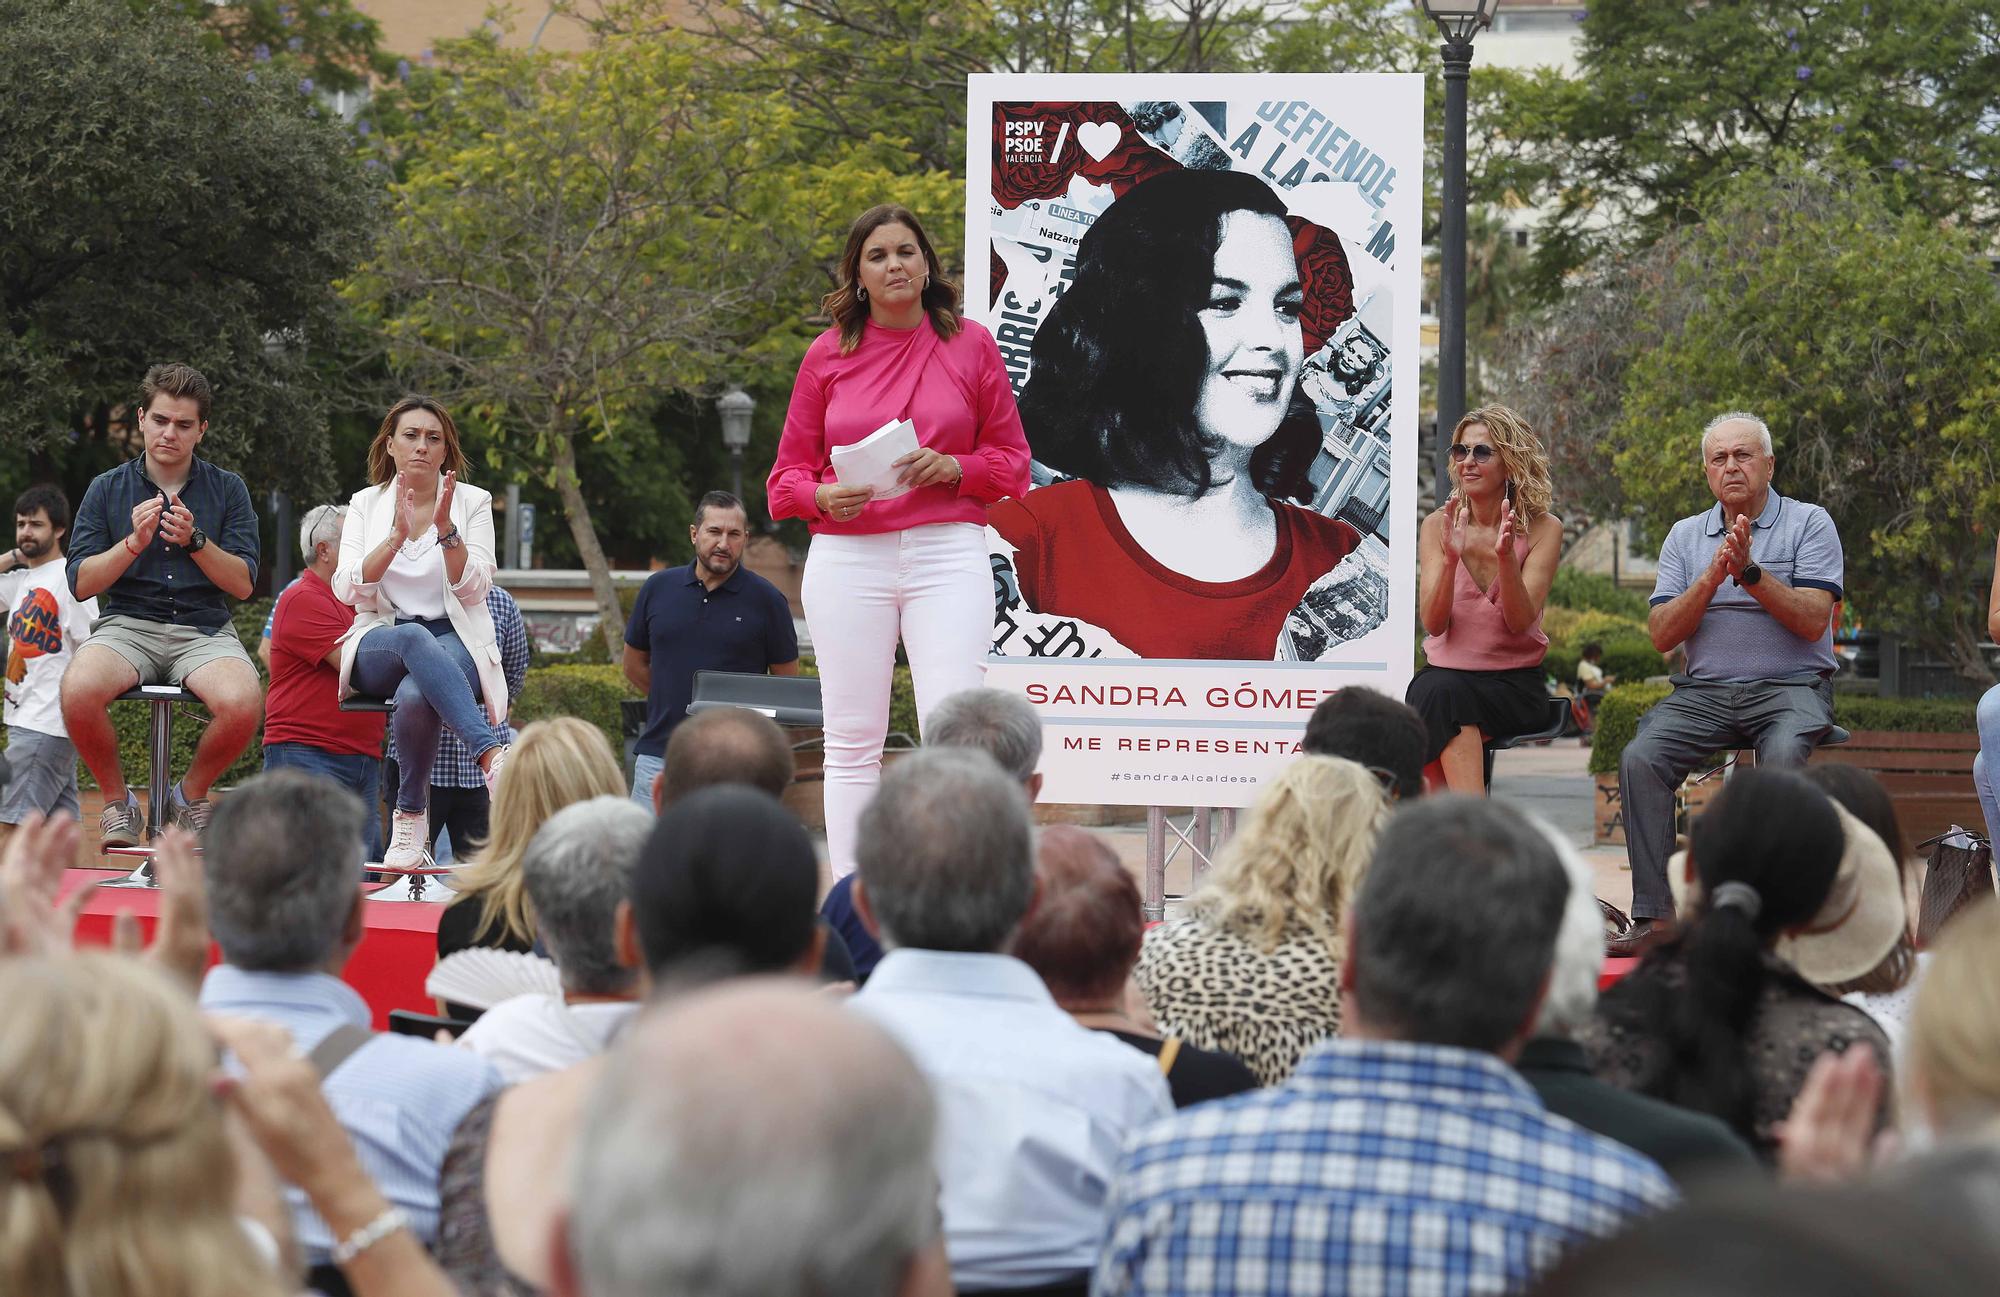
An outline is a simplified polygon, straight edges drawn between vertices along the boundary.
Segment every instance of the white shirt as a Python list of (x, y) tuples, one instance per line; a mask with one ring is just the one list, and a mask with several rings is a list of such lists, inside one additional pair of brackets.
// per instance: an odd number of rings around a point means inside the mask
[(566, 1004), (560, 995), (530, 993), (506, 1000), (483, 1013), (460, 1037), (458, 1043), (483, 1057), (497, 1069), (508, 1084), (516, 1084), (569, 1067), (604, 1052), (638, 1007), (637, 1001)]
[(0, 605), (6, 613), (7, 657), (4, 686), (4, 718), (6, 725), (67, 738), (60, 707), (60, 681), (77, 645), (86, 641), (99, 610), (95, 598), (78, 603), (68, 588), (65, 562), (56, 559), (32, 568), (21, 568), (0, 575)]
[(1844, 1002), (1859, 1008), (1870, 1015), (1888, 1038), (1893, 1063), (1899, 1067), (1903, 1062), (1910, 1015), (1914, 1007), (1917, 990), (1931, 958), (1931, 952), (1918, 952), (1910, 980), (1900, 989), (1884, 993), (1851, 992), (1841, 997)]
[(401, 544), (379, 582), (380, 588), (400, 617), (433, 620), (446, 618), (443, 550), (436, 544), (436, 531), (433, 525), (420, 536), (410, 538)]
[(1141, 1126), (1173, 1113), (1169, 1091), (1154, 1059), (1114, 1038), (1082, 1027), (1057, 1006), (1034, 970), (1010, 956), (896, 949), (887, 955), (849, 1005), (887, 1029), (910, 1053), (932, 1084), (940, 1109), (937, 1155), (946, 1243), (954, 1282), (960, 1291), (1036, 1286), (1072, 1280), (1092, 1269), (1107, 1226), (1107, 1198), (1121, 1147)]

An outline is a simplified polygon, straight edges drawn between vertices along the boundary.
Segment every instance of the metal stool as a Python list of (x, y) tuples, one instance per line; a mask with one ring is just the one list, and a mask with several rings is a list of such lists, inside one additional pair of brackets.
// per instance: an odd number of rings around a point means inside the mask
[(1547, 701), (1547, 716), (1543, 729), (1524, 734), (1488, 740), (1483, 744), (1484, 784), (1490, 790), (1493, 774), (1495, 753), (1532, 743), (1547, 742), (1564, 736), (1571, 716), (1571, 699), (1551, 696)]
[(164, 684), (138, 685), (116, 697), (115, 701), (142, 701), (151, 705), (149, 748), (150, 768), (145, 833), (148, 846), (102, 848), (103, 855), (139, 859), (140, 863), (126, 879), (108, 886), (157, 886), (152, 869), (152, 846), (167, 824), (171, 785), (171, 747), (174, 704), (196, 699), (192, 693), (178, 686)]
[[(380, 862), (370, 862), (370, 874), (399, 874), (407, 880), (407, 900), (424, 901), (425, 877), (439, 876), (451, 873), (450, 867), (438, 867), (427, 843), (423, 853), (421, 865), (405, 870), (393, 869), (382, 866)], [(367, 713), (393, 716), (396, 706), (394, 698), (375, 697), (353, 694), (339, 700), (339, 711), (353, 713)], [(384, 883), (375, 890), (394, 886), (394, 883)], [(393, 793), (389, 794), (393, 805)]]

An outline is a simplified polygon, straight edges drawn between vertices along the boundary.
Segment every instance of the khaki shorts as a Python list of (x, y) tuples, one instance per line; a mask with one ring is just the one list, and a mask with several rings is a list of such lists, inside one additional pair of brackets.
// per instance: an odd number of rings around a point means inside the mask
[(108, 647), (138, 671), (140, 684), (166, 683), (181, 687), (191, 674), (214, 661), (239, 660), (254, 673), (256, 669), (231, 625), (211, 632), (202, 628), (114, 615), (94, 621), (88, 645)]

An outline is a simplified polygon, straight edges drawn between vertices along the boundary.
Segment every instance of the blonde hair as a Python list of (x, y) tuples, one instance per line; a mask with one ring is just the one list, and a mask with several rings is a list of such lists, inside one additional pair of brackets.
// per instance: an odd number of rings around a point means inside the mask
[[(1526, 419), (1511, 408), (1496, 404), (1481, 407), (1468, 412), (1459, 420), (1453, 431), (1452, 444), (1456, 445), (1469, 425), (1480, 424), (1486, 428), (1514, 490), (1513, 504), (1516, 511), (1526, 523), (1552, 512), (1552, 483), (1545, 450)], [(1458, 466), (1448, 465), (1455, 487), (1458, 479)]]
[(508, 760), (492, 798), (488, 838), (474, 845), (475, 855), (452, 874), (453, 904), (477, 900), (480, 906), (475, 941), (493, 933), (522, 942), (534, 941), (535, 925), (522, 874), (521, 859), (536, 831), (554, 814), (569, 805), (599, 796), (625, 796), (627, 789), (618, 760), (601, 729), (575, 717), (557, 717), (528, 724), (510, 750)]
[(235, 1212), (237, 1169), (213, 1083), (219, 1057), (190, 998), (150, 964), (102, 953), (0, 960), (0, 1168), (0, 1293), (58, 1297), (280, 1297), (288, 1288), (246, 1236)]
[(2000, 1122), (2000, 903), (1982, 898), (1952, 919), (1925, 968), (1909, 1023), (1905, 1052), (1915, 1087), (1927, 1097), (1937, 1128)]
[(1290, 928), (1301, 925), (1318, 935), (1337, 956), (1340, 949), (1340, 928), (1346, 906), (1359, 887), (1390, 802), (1380, 783), (1365, 767), (1343, 758), (1307, 755), (1288, 766), (1264, 788), (1243, 829), (1227, 844), (1214, 868), (1188, 904), (1187, 911), (1272, 951)]

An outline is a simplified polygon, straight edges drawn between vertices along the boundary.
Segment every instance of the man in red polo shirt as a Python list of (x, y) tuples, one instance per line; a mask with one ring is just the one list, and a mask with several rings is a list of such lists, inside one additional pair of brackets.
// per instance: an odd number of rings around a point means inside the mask
[(293, 767), (326, 777), (354, 792), (370, 810), (365, 834), (368, 860), (379, 859), (380, 827), (377, 803), (386, 718), (380, 714), (340, 712), (338, 698), (340, 639), (352, 625), (355, 611), (335, 597), (329, 583), (338, 562), (345, 507), (329, 504), (310, 510), (300, 526), (300, 548), (306, 567), (300, 578), (282, 593), (275, 608), (270, 637), (270, 683), (265, 707), (264, 770)]

